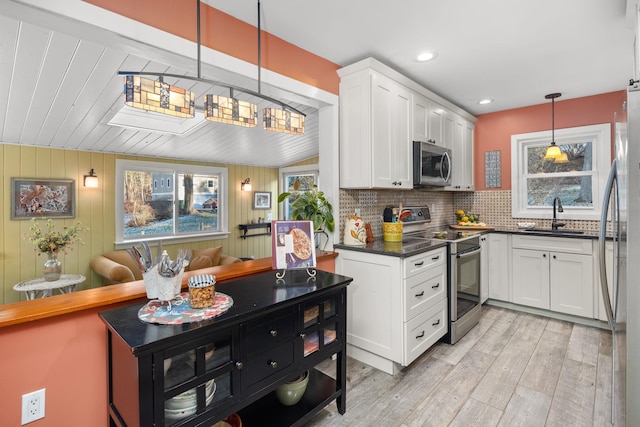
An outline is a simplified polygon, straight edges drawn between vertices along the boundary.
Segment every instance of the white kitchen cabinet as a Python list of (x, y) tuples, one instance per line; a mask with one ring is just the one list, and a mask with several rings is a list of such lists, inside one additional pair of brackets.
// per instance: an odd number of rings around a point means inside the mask
[(508, 302), (511, 302), (509, 274), (510, 262), (510, 235), (501, 233), (488, 233), (481, 237), (482, 256), (481, 277), (481, 288), (483, 295), (482, 302), (486, 301), (486, 298)]
[(339, 255), (336, 259), (336, 272), (354, 278), (347, 291), (347, 339), (349, 356), (394, 375), (403, 367), (408, 365), (447, 333), (447, 270), (446, 248), (442, 247), (413, 257), (404, 258), (338, 248)]
[(515, 303), (593, 319), (594, 272), (591, 240), (581, 239), (514, 235), (512, 239), (512, 301)]
[(445, 190), (456, 191), (473, 191), (475, 187), (473, 181), (474, 175), (473, 152), (473, 136), (474, 124), (466, 120), (459, 115), (453, 114), (451, 118), (445, 118), (445, 139), (448, 148), (452, 149), (452, 174), (451, 185), (445, 188)]
[(447, 114), (447, 110), (437, 103), (423, 96), (414, 93), (412, 106), (413, 120), (413, 131), (412, 140), (432, 143), (441, 146), (445, 146), (444, 129), (444, 121)]
[(513, 249), (512, 254), (513, 284), (513, 302), (515, 303), (538, 308), (549, 309), (549, 269), (548, 252), (536, 250), (522, 249)]
[(340, 182), (341, 188), (388, 188), (408, 190), (413, 189), (412, 163), (411, 118), (412, 93), (402, 85), (378, 72), (366, 69), (342, 77), (340, 85)]

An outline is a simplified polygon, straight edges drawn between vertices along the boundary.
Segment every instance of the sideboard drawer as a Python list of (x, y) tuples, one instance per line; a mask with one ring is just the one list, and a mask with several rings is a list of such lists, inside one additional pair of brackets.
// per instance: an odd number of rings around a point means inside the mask
[(256, 321), (248, 322), (246, 326), (247, 338), (246, 345), (248, 354), (252, 354), (256, 352), (261, 351), (266, 347), (270, 347), (282, 341), (290, 338), (294, 334), (295, 316), (296, 312), (276, 313), (273, 318), (267, 319), (260, 319)]
[(273, 381), (272, 377), (287, 373), (288, 368), (292, 366), (294, 362), (294, 358), (295, 342), (291, 340), (277, 346), (265, 349), (260, 353), (248, 360), (242, 370), (242, 376), (247, 388), (251, 389), (265, 379), (269, 378), (269, 382)]

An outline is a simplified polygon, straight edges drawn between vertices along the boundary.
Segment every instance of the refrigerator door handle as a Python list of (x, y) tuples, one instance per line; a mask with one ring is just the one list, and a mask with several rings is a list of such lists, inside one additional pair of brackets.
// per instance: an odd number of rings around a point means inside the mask
[(612, 332), (615, 332), (615, 321), (608, 285), (606, 265), (605, 241), (606, 237), (607, 215), (608, 217), (609, 206), (613, 192), (614, 186), (617, 186), (617, 170), (616, 159), (612, 163), (610, 172), (605, 189), (604, 200), (601, 215), (598, 241), (599, 245), (599, 266), (601, 291), (609, 325)]

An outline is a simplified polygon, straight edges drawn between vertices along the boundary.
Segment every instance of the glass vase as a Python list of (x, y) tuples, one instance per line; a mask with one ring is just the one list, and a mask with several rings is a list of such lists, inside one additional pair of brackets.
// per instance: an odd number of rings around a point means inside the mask
[(57, 254), (54, 252), (47, 252), (48, 259), (44, 264), (43, 268), (44, 278), (47, 281), (55, 281), (60, 279), (62, 269), (60, 260), (57, 258)]

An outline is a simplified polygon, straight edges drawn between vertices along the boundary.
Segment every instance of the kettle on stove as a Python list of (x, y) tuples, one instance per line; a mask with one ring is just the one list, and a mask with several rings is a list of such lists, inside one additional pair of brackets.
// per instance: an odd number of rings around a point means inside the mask
[(366, 242), (366, 232), (364, 220), (360, 217), (353, 213), (345, 222), (344, 236), (343, 243), (346, 245), (364, 245)]

